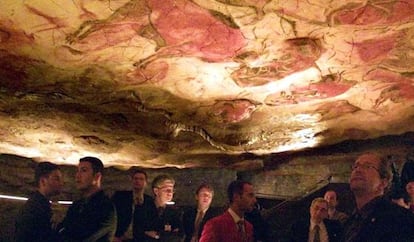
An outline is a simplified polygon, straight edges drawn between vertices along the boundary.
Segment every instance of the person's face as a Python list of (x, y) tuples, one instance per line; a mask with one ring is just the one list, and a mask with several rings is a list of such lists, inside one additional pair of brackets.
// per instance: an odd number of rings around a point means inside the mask
[(411, 199), (413, 199), (414, 197), (414, 181), (407, 183), (406, 187), (406, 191)]
[(174, 184), (172, 181), (166, 180), (158, 186), (159, 187), (154, 188), (154, 193), (160, 204), (165, 204), (168, 202), (172, 201), (174, 192)]
[(311, 219), (317, 223), (320, 223), (323, 219), (327, 218), (328, 214), (328, 207), (327, 203), (323, 202), (316, 202), (312, 207), (311, 205), (310, 211)]
[(238, 196), (240, 197), (239, 202), (239, 206), (242, 211), (247, 212), (251, 212), (254, 208), (257, 201), (255, 195), (254, 189), (252, 185), (248, 184), (244, 184), (243, 189), (243, 193), (240, 195)]
[(350, 187), (353, 192), (360, 192), (374, 194), (382, 194), (387, 185), (387, 180), (380, 177), (379, 170), (380, 161), (378, 157), (372, 154), (367, 154), (359, 157), (355, 162), (352, 169), (350, 180)]
[(335, 208), (337, 205), (337, 196), (335, 192), (333, 191), (327, 191), (324, 196), (324, 198), (328, 203), (328, 207), (333, 208)]
[(198, 207), (201, 209), (205, 209), (209, 207), (211, 204), (213, 197), (213, 193), (210, 189), (206, 188), (201, 188), (196, 196), (196, 199), (198, 203)]
[(78, 166), (75, 178), (76, 186), (77, 189), (81, 191), (85, 191), (89, 190), (92, 186), (97, 186), (98, 182), (98, 177), (100, 173), (95, 174), (93, 173), (93, 169), (91, 163), (87, 162), (80, 162)]
[(137, 191), (141, 191), (144, 190), (147, 184), (147, 180), (146, 179), (145, 174), (141, 173), (135, 173), (132, 178), (132, 182), (133, 190)]
[(41, 178), (41, 182), (46, 189), (46, 196), (53, 196), (58, 195), (61, 193), (63, 186), (63, 178), (62, 174), (60, 170), (53, 170), (48, 176)]

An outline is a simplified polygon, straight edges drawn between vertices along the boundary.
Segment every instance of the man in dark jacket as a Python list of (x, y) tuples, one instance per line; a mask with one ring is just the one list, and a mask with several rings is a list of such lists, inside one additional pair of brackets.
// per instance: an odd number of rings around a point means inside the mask
[(175, 181), (170, 175), (163, 174), (154, 178), (152, 184), (152, 188), (154, 196), (154, 201), (146, 207), (142, 218), (140, 218), (144, 223), (145, 242), (175, 242), (182, 241), (184, 234), (182, 222), (182, 212), (180, 208), (172, 204), (172, 202), (174, 191)]
[(63, 178), (58, 166), (49, 162), (40, 162), (35, 169), (35, 179), (38, 189), (28, 200), (25, 204), (17, 217), (15, 226), (16, 232), (16, 242), (54, 242), (58, 240), (57, 235), (52, 228), (51, 220), (52, 214), (50, 199), (53, 196), (57, 195), (61, 192), (63, 185)]
[(113, 196), (112, 199), (116, 209), (118, 222), (114, 240), (113, 242), (131, 241), (144, 241), (145, 237), (144, 230), (144, 224), (147, 222), (144, 220), (146, 212), (153, 202), (153, 198), (146, 194), (144, 192), (147, 185), (147, 175), (144, 170), (133, 168), (131, 171), (132, 191), (116, 191)]
[(313, 242), (326, 241), (333, 242), (340, 241), (342, 234), (342, 228), (340, 222), (335, 220), (331, 220), (327, 219), (328, 213), (328, 203), (323, 197), (318, 197), (313, 200), (310, 207), (310, 219), (300, 220), (292, 225), (288, 241), (293, 242)]
[(205, 223), (210, 219), (220, 214), (220, 210), (210, 207), (214, 194), (214, 190), (209, 184), (203, 184), (198, 187), (196, 191), (195, 198), (197, 202), (197, 207), (193, 207), (188, 209), (184, 212), (183, 218), (183, 222), (185, 234), (185, 238), (184, 242), (198, 242), (203, 228)]
[(356, 209), (346, 223), (344, 235), (342, 241), (347, 242), (403, 242), (414, 241), (414, 215), (407, 210), (399, 206), (384, 198), (384, 193), (390, 183), (391, 177), (391, 167), (387, 159), (385, 159), (374, 153), (365, 153), (358, 157), (352, 167), (352, 171), (350, 179), (350, 187), (355, 197), (356, 205)]
[(77, 188), (81, 193), (82, 199), (77, 201), (69, 208), (60, 228), (60, 233), (63, 237), (63, 241), (104, 242), (112, 242), (113, 237), (116, 229), (116, 213), (113, 205), (110, 199), (106, 196), (101, 188), (101, 182), (104, 165), (100, 159), (93, 157), (85, 157), (80, 159), (76, 176), (76, 184)]

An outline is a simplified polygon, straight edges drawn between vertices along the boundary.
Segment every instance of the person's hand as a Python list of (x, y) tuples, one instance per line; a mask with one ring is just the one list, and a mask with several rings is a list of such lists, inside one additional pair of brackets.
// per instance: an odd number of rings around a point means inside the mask
[(145, 231), (145, 234), (150, 237), (155, 239), (159, 239), (159, 235), (157, 231)]

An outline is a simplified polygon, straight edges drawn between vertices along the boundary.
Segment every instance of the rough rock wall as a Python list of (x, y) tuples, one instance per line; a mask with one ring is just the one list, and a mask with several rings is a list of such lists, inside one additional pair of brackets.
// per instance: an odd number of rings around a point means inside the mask
[[(197, 186), (203, 182), (210, 182), (216, 190), (213, 206), (224, 206), (226, 202), (226, 187), (229, 182), (238, 177), (250, 181), (254, 184), (258, 197), (280, 200), (301, 200), (281, 209), (271, 209), (266, 205), (266, 216), (272, 227), (272, 232), (283, 235), (290, 223), (298, 216), (302, 216), (306, 211), (312, 196), (320, 195), (320, 189), (329, 184), (346, 184), (350, 171), (350, 165), (359, 154), (366, 151), (377, 151), (384, 155), (392, 155), (400, 169), (405, 161), (405, 156), (413, 150), (413, 140), (390, 138), (385, 138), (366, 142), (351, 142), (332, 147), (293, 154), (264, 157), (263, 161), (264, 167), (260, 169), (240, 172), (227, 169), (148, 169), (149, 181), (161, 173), (168, 173), (175, 177), (177, 182), (175, 198), (177, 205), (187, 206), (193, 204), (194, 200), (193, 194)], [(36, 163), (32, 160), (14, 156), (0, 155), (0, 193), (12, 195), (25, 196), (33, 190), (33, 169)], [(0, 242), (12, 240), (15, 214), (24, 203), (0, 199)], [(103, 185), (108, 194), (112, 194), (114, 190), (129, 189), (129, 179), (127, 171), (110, 167), (105, 170)], [(76, 199), (77, 195), (73, 180), (76, 168), (72, 166), (62, 166), (65, 179), (65, 189), (59, 199), (66, 200)], [(56, 220), (60, 220), (64, 214), (66, 208), (62, 205), (53, 207), (57, 212)]]

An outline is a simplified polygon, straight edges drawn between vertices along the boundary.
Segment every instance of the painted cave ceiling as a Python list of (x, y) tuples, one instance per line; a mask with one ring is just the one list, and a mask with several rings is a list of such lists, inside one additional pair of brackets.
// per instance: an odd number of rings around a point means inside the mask
[(146, 167), (224, 167), (234, 165), (239, 155), (246, 154), (262, 155), (296, 151), (335, 144), (348, 140), (364, 140), (389, 135), (398, 135), (414, 131), (414, 0), (395, 1), (289, 0), (72, 0), (32, 0), (28, 1), (2, 0), (0, 14), (0, 153), (13, 154), (36, 159), (75, 164), (80, 156), (95, 155), (102, 158), (106, 165), (138, 165)]

